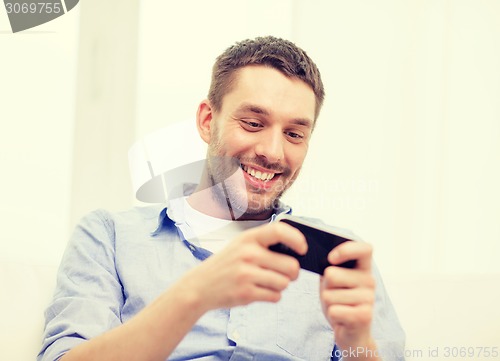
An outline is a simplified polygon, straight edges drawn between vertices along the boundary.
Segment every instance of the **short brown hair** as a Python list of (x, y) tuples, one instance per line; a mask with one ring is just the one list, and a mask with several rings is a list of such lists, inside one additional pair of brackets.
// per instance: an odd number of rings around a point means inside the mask
[(276, 69), (288, 77), (295, 77), (300, 79), (310, 86), (314, 92), (316, 101), (315, 114), (315, 119), (317, 118), (323, 103), (325, 93), (319, 70), (315, 64), (304, 51), (290, 41), (270, 36), (253, 38), (239, 42), (225, 50), (222, 54), (218, 56), (212, 70), (212, 78), (208, 96), (210, 102), (215, 111), (219, 111), (222, 107), (222, 98), (231, 90), (235, 79), (234, 75), (236, 70), (245, 66), (252, 65), (262, 65), (269, 66)]

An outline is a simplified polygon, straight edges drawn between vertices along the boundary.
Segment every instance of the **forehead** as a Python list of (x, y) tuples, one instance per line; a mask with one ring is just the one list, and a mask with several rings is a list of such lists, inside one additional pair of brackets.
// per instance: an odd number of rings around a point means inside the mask
[(224, 97), (222, 103), (222, 111), (232, 111), (244, 103), (254, 104), (278, 115), (289, 117), (297, 117), (309, 119), (314, 122), (315, 110), (315, 95), (311, 87), (299, 78), (289, 77), (277, 70), (271, 67), (259, 65), (251, 65), (239, 69), (235, 72), (230, 91)]

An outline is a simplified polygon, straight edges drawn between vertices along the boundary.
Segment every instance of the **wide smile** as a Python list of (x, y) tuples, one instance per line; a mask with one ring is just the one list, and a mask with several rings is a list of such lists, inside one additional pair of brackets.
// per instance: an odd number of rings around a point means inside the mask
[(249, 166), (241, 163), (241, 167), (244, 172), (244, 176), (248, 183), (254, 187), (262, 189), (268, 189), (272, 187), (275, 183), (282, 173), (275, 173), (269, 170), (266, 170), (259, 167)]

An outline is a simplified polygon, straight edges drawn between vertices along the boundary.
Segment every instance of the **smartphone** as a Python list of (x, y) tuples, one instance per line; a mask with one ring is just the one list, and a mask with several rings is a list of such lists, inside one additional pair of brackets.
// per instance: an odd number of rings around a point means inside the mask
[[(326, 227), (319, 225), (313, 223), (298, 217), (282, 213), (276, 217), (275, 221), (279, 221), (287, 223), (301, 231), (304, 235), (308, 244), (308, 251), (304, 256), (300, 255), (286, 245), (280, 243), (270, 246), (269, 249), (276, 252), (289, 255), (295, 258), (299, 261), (301, 268), (323, 275), (325, 269), (331, 265), (328, 261), (327, 257), (330, 251), (339, 245), (347, 241), (353, 241), (335, 233)], [(356, 265), (356, 260), (350, 260), (336, 266), (347, 268), (354, 268)]]

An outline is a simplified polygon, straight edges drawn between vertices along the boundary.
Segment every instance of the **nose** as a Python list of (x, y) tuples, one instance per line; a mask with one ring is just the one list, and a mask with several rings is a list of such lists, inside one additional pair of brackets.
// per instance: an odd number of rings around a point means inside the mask
[(266, 158), (267, 162), (272, 163), (278, 163), (279, 161), (284, 159), (284, 138), (281, 130), (269, 128), (264, 132), (260, 132), (257, 143), (255, 147), (255, 151), (256, 155), (262, 157)]

